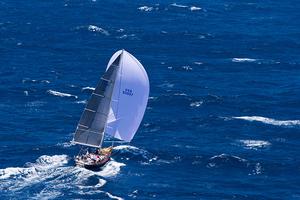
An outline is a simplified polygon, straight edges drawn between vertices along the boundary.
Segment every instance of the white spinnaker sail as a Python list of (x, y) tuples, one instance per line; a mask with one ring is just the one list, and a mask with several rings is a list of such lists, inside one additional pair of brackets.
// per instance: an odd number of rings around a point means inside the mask
[(116, 78), (113, 92), (111, 105), (105, 132), (111, 136), (124, 141), (130, 142), (134, 136), (141, 122), (147, 105), (149, 93), (149, 80), (147, 74), (145, 70), (139, 61), (133, 56), (129, 53), (124, 50), (120, 50), (113, 55), (108, 64), (107, 70), (111, 66), (112, 62), (121, 54), (120, 63), (120, 68)]

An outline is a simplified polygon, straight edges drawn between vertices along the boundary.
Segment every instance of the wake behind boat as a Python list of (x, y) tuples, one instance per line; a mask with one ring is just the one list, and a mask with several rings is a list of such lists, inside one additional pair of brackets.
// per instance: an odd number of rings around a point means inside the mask
[(97, 86), (93, 92), (82, 114), (76, 129), (72, 142), (83, 146), (95, 148), (94, 152), (92, 153), (87, 150), (79, 153), (75, 158), (75, 162), (77, 166), (84, 167), (88, 169), (98, 169), (105, 165), (110, 159), (113, 148), (113, 142), (111, 147), (103, 148), (102, 146), (105, 135), (122, 141), (129, 142), (132, 140), (142, 120), (147, 105), (149, 93), (149, 82), (147, 74), (141, 63), (131, 54), (124, 50), (120, 50), (113, 55), (108, 63), (106, 71), (100, 80)]

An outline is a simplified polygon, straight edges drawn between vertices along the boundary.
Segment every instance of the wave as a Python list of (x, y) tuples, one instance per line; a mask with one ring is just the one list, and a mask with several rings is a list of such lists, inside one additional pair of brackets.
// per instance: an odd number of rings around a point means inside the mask
[(142, 6), (137, 9), (141, 11), (149, 12), (153, 10), (153, 7), (143, 6)]
[(93, 25), (89, 25), (88, 28), (89, 31), (93, 32), (97, 32), (102, 34), (108, 36), (110, 35), (108, 31), (100, 27)]
[(265, 124), (268, 124), (278, 126), (299, 126), (300, 124), (300, 120), (277, 120), (270, 118), (258, 116), (240, 116), (238, 117), (232, 117), (232, 119), (237, 119), (244, 120), (252, 122), (253, 121), (261, 122)]
[(0, 191), (6, 191), (7, 194), (15, 196), (18, 193), (23, 193), (30, 187), (34, 187), (37, 185), (44, 185), (40, 190), (33, 194), (28, 194), (31, 199), (33, 195), (35, 199), (40, 199), (42, 198), (46, 199), (59, 197), (63, 196), (66, 189), (77, 192), (81, 195), (92, 195), (96, 193), (103, 193), (110, 198), (115, 199), (123, 199), (106, 192), (98, 189), (102, 187), (108, 182), (104, 178), (116, 176), (120, 171), (121, 167), (126, 165), (125, 164), (111, 160), (105, 165), (101, 171), (97, 172), (91, 171), (83, 168), (71, 166), (69, 164), (69, 157), (66, 155), (56, 155), (52, 156), (44, 155), (37, 159), (35, 163), (28, 163), (23, 167), (9, 167), (4, 169), (0, 169), (0, 178), (1, 182), (0, 187)]
[(76, 99), (78, 98), (78, 96), (66, 93), (59, 92), (54, 90), (48, 90), (47, 93), (48, 93), (55, 96), (64, 97), (72, 97)]
[(204, 63), (200, 62), (194, 62), (194, 64), (198, 65), (202, 65)]
[(216, 168), (222, 166), (235, 166), (235, 167), (247, 165), (248, 163), (249, 162), (245, 159), (241, 158), (240, 157), (226, 154), (219, 154), (221, 155), (217, 155), (210, 158), (208, 163), (207, 166), (209, 168)]
[(118, 154), (125, 154), (125, 155), (127, 154), (137, 156), (141, 156), (142, 158), (147, 160), (151, 162), (153, 158), (153, 156), (147, 151), (133, 146), (127, 145), (121, 145), (114, 147), (114, 150), (117, 150)]
[(172, 88), (175, 86), (173, 85), (175, 84), (166, 82), (157, 86), (160, 86), (158, 87), (165, 88)]
[(174, 96), (189, 96), (185, 93), (174, 93)]
[(271, 144), (270, 142), (261, 140), (240, 140), (238, 141), (244, 148), (248, 149), (252, 149), (256, 150), (260, 148), (265, 148), (270, 146)]
[(69, 142), (63, 142), (65, 143), (60, 143), (56, 144), (56, 146), (60, 146), (64, 148), (67, 148), (75, 145), (75, 143)]
[(253, 62), (257, 61), (257, 59), (247, 58), (234, 58), (233, 57), (232, 62)]
[(45, 83), (49, 84), (51, 82), (48, 80), (38, 80), (26, 78), (22, 80), (22, 83)]
[(202, 10), (202, 8), (194, 6), (191, 6), (190, 9), (192, 11)]
[(53, 168), (64, 165), (68, 162), (68, 158), (67, 155), (57, 155), (51, 156), (43, 155), (37, 159), (35, 164), (27, 164), (30, 166), (25, 168), (17, 167), (9, 167), (4, 169), (0, 169), (0, 179), (6, 179), (12, 177), (27, 177), (31, 175), (35, 175), (39, 172), (52, 168)]
[(125, 34), (116, 38), (122, 39), (133, 38), (135, 38), (136, 35), (135, 34), (131, 34), (127, 35), (129, 34)]
[(94, 87), (84, 87), (80, 90), (85, 91), (90, 91), (92, 92), (96, 89)]
[(159, 98), (157, 97), (149, 96), (149, 98), (147, 99), (152, 100), (157, 100)]
[(193, 70), (193, 68), (189, 66), (182, 66), (183, 69), (187, 71), (189, 71)]
[(174, 3), (170, 5), (172, 6), (182, 8), (187, 8), (188, 6), (175, 3)]
[(200, 107), (203, 103), (203, 101), (198, 101), (190, 103), (190, 106), (193, 107)]
[(190, 6), (174, 3), (169, 5), (171, 5), (171, 6), (179, 8), (189, 8), (190, 11), (195, 11), (202, 10), (202, 8), (195, 6)]
[(77, 101), (74, 103), (81, 104), (87, 104), (87, 100), (79, 100), (81, 101)]
[(61, 173), (60, 167), (68, 163), (68, 155), (57, 155), (51, 156), (43, 155), (37, 159), (35, 163), (26, 163), (27, 167), (9, 167), (4, 169), (0, 169), (0, 177), (2, 184), (0, 185), (0, 189), (3, 190), (14, 191), (18, 191), (23, 189), (30, 185), (34, 185), (35, 184), (40, 183)]

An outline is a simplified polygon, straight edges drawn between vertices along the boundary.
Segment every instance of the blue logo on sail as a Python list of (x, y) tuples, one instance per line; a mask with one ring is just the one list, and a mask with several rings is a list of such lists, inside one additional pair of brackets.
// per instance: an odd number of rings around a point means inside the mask
[(130, 89), (125, 89), (124, 91), (123, 89), (123, 94), (130, 96), (133, 96), (133, 91)]

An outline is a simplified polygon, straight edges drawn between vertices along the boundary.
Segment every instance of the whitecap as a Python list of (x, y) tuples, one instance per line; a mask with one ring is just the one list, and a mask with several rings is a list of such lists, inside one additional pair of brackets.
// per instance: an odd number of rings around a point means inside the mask
[(157, 100), (159, 98), (157, 97), (148, 96), (150, 97), (147, 99), (152, 100)]
[(28, 91), (25, 90), (24, 93), (25, 96), (28, 96), (29, 95)]
[(84, 168), (78, 167), (76, 167), (79, 173), (77, 173), (78, 177), (79, 175), (81, 179), (95, 175), (107, 178), (110, 177), (116, 176), (120, 171), (121, 169), (121, 167), (126, 166), (124, 163), (118, 162), (112, 159), (112, 160), (108, 162), (105, 166), (102, 167), (101, 171), (92, 171)]
[(48, 80), (43, 80), (40, 82), (49, 84), (51, 82)]
[(202, 65), (204, 63), (200, 62), (194, 62), (194, 64), (198, 65)]
[(69, 142), (65, 142), (63, 143), (58, 143), (57, 146), (62, 146), (63, 148), (67, 148), (75, 145), (75, 143)]
[(190, 103), (190, 106), (193, 107), (200, 107), (203, 103), (203, 101), (198, 101)]
[(89, 25), (88, 28), (89, 31), (93, 32), (97, 32), (102, 34), (108, 36), (110, 35), (108, 31), (100, 27), (93, 25)]
[(118, 32), (124, 32), (125, 30), (121, 28), (116, 31)]
[(188, 6), (175, 3), (174, 3), (170, 5), (172, 6), (182, 8), (187, 8)]
[(80, 90), (84, 91), (88, 90), (89, 91), (94, 91), (95, 89), (96, 88), (92, 87), (86, 86), (88, 87), (84, 87)]
[(202, 10), (202, 8), (193, 6), (191, 6), (190, 9), (192, 11)]
[(261, 122), (265, 124), (268, 124), (278, 126), (299, 126), (300, 124), (300, 120), (277, 120), (270, 118), (258, 116), (240, 116), (238, 117), (232, 117), (233, 119), (237, 119), (244, 120), (252, 122), (253, 121)]
[(270, 142), (261, 140), (239, 140), (239, 143), (247, 149), (252, 149), (256, 150), (260, 148), (265, 148), (270, 146), (271, 144)]
[(55, 96), (64, 97), (72, 97), (76, 99), (78, 98), (78, 96), (66, 93), (64, 93), (52, 90), (48, 90), (47, 93), (48, 93)]
[(247, 58), (234, 58), (233, 57), (232, 62), (253, 62), (257, 61), (257, 59)]
[(126, 39), (130, 37), (133, 38), (131, 37), (135, 37), (135, 34), (131, 34), (127, 35), (129, 34), (124, 34), (124, 35), (117, 37), (120, 39)]
[(113, 195), (108, 192), (105, 192), (105, 193), (109, 198), (119, 200), (123, 200), (123, 198)]
[(77, 101), (74, 103), (81, 104), (87, 104), (87, 100), (79, 100), (81, 101)]
[(193, 68), (189, 66), (182, 66), (182, 68), (188, 71), (191, 71)]
[(58, 168), (68, 163), (68, 155), (57, 155), (51, 156), (43, 155), (36, 160), (36, 163), (28, 163), (26, 167), (9, 167), (4, 169), (0, 169), (0, 179), (2, 179), (2, 184), (0, 185), (0, 189), (6, 188), (12, 191), (19, 190), (25, 188), (26, 186), (41, 182), (51, 177), (56, 176), (54, 172), (62, 173)]
[(165, 88), (173, 88), (174, 86), (174, 84), (166, 82), (167, 83), (164, 83), (158, 86)]
[(247, 160), (239, 157), (237, 156), (230, 155), (223, 153), (224, 154), (216, 155), (210, 158), (210, 160), (221, 159), (226, 160), (226, 161), (230, 159), (234, 159), (240, 162), (247, 162)]
[(136, 147), (129, 145), (120, 145), (115, 147), (114, 146), (114, 150), (117, 150), (121, 152), (119, 153), (129, 153), (135, 155), (140, 155), (144, 158), (148, 160), (149, 158), (150, 160), (150, 156), (149, 154), (146, 150), (140, 149)]
[(153, 10), (153, 7), (143, 6), (142, 6), (137, 9), (141, 11), (149, 12)]
[(253, 170), (252, 169), (252, 174), (249, 175), (257, 175), (262, 174), (263, 170), (262, 165), (260, 163), (256, 163), (256, 164)]
[(174, 96), (189, 96), (185, 93), (175, 93)]

